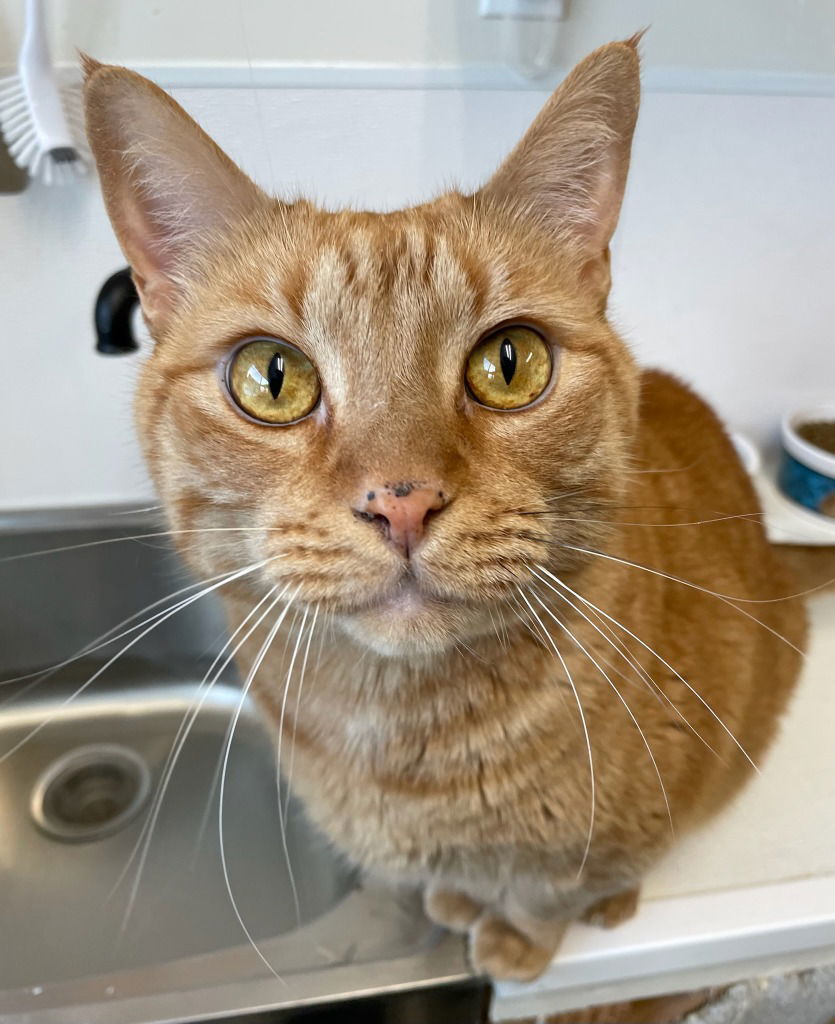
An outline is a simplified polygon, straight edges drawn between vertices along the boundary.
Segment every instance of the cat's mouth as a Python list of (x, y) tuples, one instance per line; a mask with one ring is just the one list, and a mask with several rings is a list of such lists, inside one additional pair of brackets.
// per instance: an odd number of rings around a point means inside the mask
[(433, 592), (420, 583), (411, 573), (402, 579), (397, 585), (395, 589), (376, 596), (355, 610), (355, 613), (384, 613), (395, 617), (410, 618), (422, 615), (429, 610), (450, 607), (463, 606), (467, 603), (462, 599), (443, 596)]
[(339, 617), (343, 627), (355, 640), (386, 656), (435, 652), (450, 647), (459, 639), (480, 631), (480, 623), (485, 614), (482, 607), (465, 598), (434, 592), (411, 576), (400, 581), (395, 589), (384, 592)]

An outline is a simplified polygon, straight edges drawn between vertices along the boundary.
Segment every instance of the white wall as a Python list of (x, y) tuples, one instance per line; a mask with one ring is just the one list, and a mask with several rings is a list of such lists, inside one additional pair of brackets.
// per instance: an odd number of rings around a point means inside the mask
[[(651, 94), (646, 97), (636, 141), (632, 177), (616, 249), (614, 315), (642, 360), (676, 369), (711, 397), (728, 420), (766, 441), (784, 407), (835, 391), (835, 287), (835, 98)], [(107, 224), (93, 181), (71, 191), (50, 191), (36, 184), (19, 196), (0, 196), (0, 507), (143, 499), (150, 494), (133, 437), (129, 399), (136, 357), (103, 357), (94, 353), (91, 319), (93, 298), (104, 277), (124, 263)], [(263, 90), (259, 95), (261, 118), (252, 91), (182, 90), (177, 97), (262, 184), (279, 191), (299, 188), (329, 202), (387, 207), (425, 197), (454, 179), (472, 185), (485, 177), (534, 115), (545, 95), (531, 91)]]
[[(506, 57), (502, 24), (478, 18), (476, 0), (166, 0), (47, 0), (56, 59), (74, 61), (77, 46), (102, 59), (134, 65), (194, 62), (199, 64), (260, 62), (297, 64), (310, 62), (427, 65), (502, 65)], [(630, 35), (641, 27), (652, 26), (651, 45), (646, 46), (648, 67), (751, 69), (814, 73), (832, 73), (835, 5), (831, 0), (571, 0), (570, 16), (562, 29), (556, 62), (565, 68), (602, 42)], [(13, 62), (21, 22), (22, 0), (0, 0), (0, 65)]]

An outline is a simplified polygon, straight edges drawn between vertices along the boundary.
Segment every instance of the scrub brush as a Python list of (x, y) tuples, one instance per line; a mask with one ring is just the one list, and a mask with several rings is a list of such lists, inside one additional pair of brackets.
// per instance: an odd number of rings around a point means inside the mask
[[(18, 74), (0, 83), (0, 127), (11, 156), (17, 165), (49, 184), (71, 182), (76, 175), (85, 171), (84, 161), (70, 131), (67, 114), (48, 51), (41, 0), (26, 0), (26, 27), (18, 61)], [(67, 95), (70, 118), (77, 126), (80, 120), (79, 108), (72, 110), (73, 95)]]

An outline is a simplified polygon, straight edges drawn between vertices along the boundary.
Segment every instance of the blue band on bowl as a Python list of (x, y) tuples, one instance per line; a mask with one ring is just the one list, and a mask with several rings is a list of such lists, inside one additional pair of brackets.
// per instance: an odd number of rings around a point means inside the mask
[(835, 479), (820, 473), (806, 466), (784, 451), (782, 464), (778, 476), (778, 482), (781, 490), (792, 500), (816, 512), (823, 512), (821, 506), (827, 498), (835, 494)]

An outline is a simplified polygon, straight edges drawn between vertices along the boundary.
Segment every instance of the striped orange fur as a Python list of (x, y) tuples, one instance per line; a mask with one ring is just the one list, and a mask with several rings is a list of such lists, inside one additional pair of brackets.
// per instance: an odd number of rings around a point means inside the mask
[[(196, 571), (209, 576), (265, 557), (272, 560), (226, 596), (230, 625), (239, 625), (268, 586), (278, 585), (302, 616), (288, 619), (256, 675), (254, 689), (282, 728), (282, 758), (312, 818), (344, 853), (369, 872), (424, 889), (428, 914), (469, 935), (473, 966), (498, 978), (531, 978), (547, 966), (569, 921), (581, 916), (610, 926), (633, 911), (642, 876), (677, 836), (715, 812), (738, 790), (766, 749), (796, 678), (805, 629), (802, 606), (782, 599), (791, 589), (763, 534), (756, 497), (718, 419), (700, 399), (669, 375), (641, 370), (606, 318), (610, 239), (618, 219), (639, 99), (637, 39), (600, 48), (573, 71), (493, 178), (473, 196), (451, 191), (430, 203), (393, 213), (335, 212), (269, 198), (253, 185), (170, 98), (135, 73), (86, 61), (88, 131), (111, 220), (132, 268), (156, 347), (143, 368), (136, 413), (145, 454), (173, 528), (213, 531), (184, 535), (183, 552)], [(312, 414), (288, 427), (267, 427), (240, 416), (225, 391), (222, 367), (239, 341), (253, 335), (290, 340), (316, 365), (323, 398)], [(499, 412), (476, 403), (463, 383), (466, 358), (485, 333), (509, 322), (527, 324), (551, 347), (556, 373), (540, 400), (517, 412)], [(411, 481), (444, 496), (408, 556), (385, 541), (378, 516), (358, 513), (375, 482)], [(241, 665), (248, 669), (266, 635), (267, 622), (241, 650)]]

